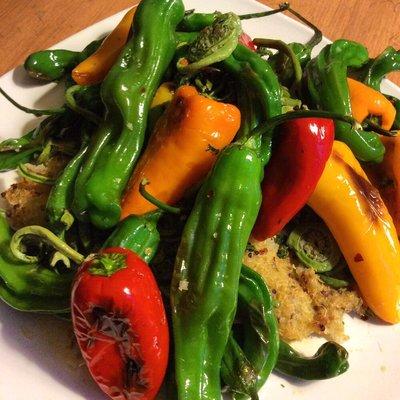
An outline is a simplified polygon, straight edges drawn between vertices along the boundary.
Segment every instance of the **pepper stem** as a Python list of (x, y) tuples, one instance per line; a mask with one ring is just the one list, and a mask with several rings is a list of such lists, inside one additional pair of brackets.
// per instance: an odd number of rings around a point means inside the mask
[(0, 94), (4, 96), (7, 100), (17, 108), (24, 112), (31, 114), (32, 114), (38, 117), (46, 115), (56, 115), (61, 114), (65, 112), (65, 108), (64, 107), (51, 109), (46, 109), (40, 110), (36, 109), (32, 109), (21, 105), (17, 102), (11, 97), (0, 87)]
[(295, 76), (295, 84), (301, 83), (302, 75), (302, 70), (301, 65), (299, 61), (291, 47), (281, 40), (257, 38), (252, 41), (258, 47), (271, 48), (286, 53), (290, 59), (292, 63)]
[(306, 44), (307, 48), (313, 49), (316, 45), (320, 43), (322, 39), (322, 33), (320, 29), (300, 14), (291, 8), (289, 3), (284, 3), (280, 5), (282, 5), (286, 4), (287, 6), (287, 11), (288, 11), (309, 27), (314, 31), (314, 35), (313, 36)]
[(72, 260), (77, 264), (81, 264), (84, 260), (84, 256), (75, 250), (49, 230), (40, 226), (32, 225), (20, 229), (14, 233), (10, 243), (10, 249), (13, 255), (19, 260), (29, 263), (35, 263), (39, 262), (39, 258), (36, 256), (31, 256), (26, 254), (22, 251), (23, 247), (22, 241), (25, 236), (37, 236), (54, 247), (58, 252)]
[(160, 200), (151, 195), (146, 189), (146, 186), (150, 184), (150, 183), (145, 177), (141, 182), (139, 186), (139, 191), (142, 196), (148, 201), (160, 209), (167, 212), (175, 214), (179, 214), (181, 213), (181, 209), (180, 208), (171, 206)]
[(69, 88), (65, 91), (65, 99), (67, 106), (78, 114), (82, 115), (83, 117), (97, 125), (99, 125), (102, 121), (100, 117), (94, 113), (86, 109), (79, 106), (76, 101), (74, 95), (82, 89), (82, 86), (78, 85), (74, 85)]
[(387, 130), (383, 129), (380, 125), (376, 124), (375, 122), (370, 119), (366, 119), (364, 122), (368, 127), (372, 128), (372, 130), (379, 134), (380, 134), (383, 136), (391, 137), (395, 137), (398, 136), (399, 131), (395, 130)]
[(287, 121), (300, 118), (322, 118), (331, 119), (344, 122), (353, 125), (358, 124), (353, 117), (347, 116), (342, 115), (342, 114), (325, 111), (315, 110), (302, 110), (300, 111), (293, 111), (282, 114), (266, 119), (265, 122), (255, 129), (250, 137), (255, 136), (262, 135), (272, 130), (277, 126), (282, 124)]
[(91, 265), (90, 264), (89, 272), (93, 275), (110, 277), (112, 275), (116, 272), (126, 267), (126, 255), (119, 253), (105, 253), (96, 255)]
[(252, 19), (257, 18), (269, 16), (282, 12), (289, 9), (290, 5), (290, 4), (286, 2), (279, 5), (279, 8), (268, 11), (256, 13), (244, 14), (238, 16), (242, 20)]

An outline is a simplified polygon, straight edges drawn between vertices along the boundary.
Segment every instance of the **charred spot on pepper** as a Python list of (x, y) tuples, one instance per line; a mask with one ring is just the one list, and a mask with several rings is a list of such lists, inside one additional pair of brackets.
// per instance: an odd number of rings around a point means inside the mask
[(379, 192), (367, 179), (356, 172), (351, 166), (346, 163), (338, 153), (333, 153), (335, 160), (343, 164), (348, 174), (358, 193), (364, 201), (364, 210), (368, 216), (372, 223), (376, 223), (384, 217), (385, 213), (385, 206), (380, 196)]
[(141, 370), (143, 366), (143, 361), (139, 359), (128, 358), (125, 364), (124, 389), (131, 391), (133, 389), (138, 390), (136, 391), (141, 392), (147, 389), (149, 385), (146, 381), (141, 378)]
[(210, 152), (215, 155), (218, 155), (220, 151), (220, 150), (216, 148), (209, 144), (207, 146), (206, 152)]
[(354, 261), (356, 262), (360, 262), (364, 261), (364, 260), (363, 256), (359, 253), (357, 253), (354, 257)]

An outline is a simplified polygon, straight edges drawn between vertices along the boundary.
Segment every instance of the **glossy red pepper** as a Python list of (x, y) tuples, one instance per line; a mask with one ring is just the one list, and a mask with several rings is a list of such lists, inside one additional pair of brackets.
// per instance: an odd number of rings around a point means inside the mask
[(155, 398), (163, 380), (168, 363), (169, 335), (166, 316), (160, 292), (151, 270), (145, 262), (132, 251), (121, 248), (108, 248), (81, 266), (73, 285), (71, 305), (74, 331), (83, 356), (92, 376), (102, 390), (114, 400), (151, 400)]
[(280, 232), (284, 227), (306, 203), (313, 192), (323, 171), (331, 152), (334, 139), (334, 123), (331, 119), (311, 118), (304, 118), (286, 122), (281, 128), (281, 139), (273, 153), (270, 161), (265, 170), (265, 176), (262, 184), (263, 198), (262, 205), (253, 232), (253, 236), (260, 241), (273, 236)]
[(250, 50), (255, 51), (256, 51), (256, 47), (252, 40), (250, 36), (244, 32), (242, 32), (242, 33), (239, 37), (239, 43), (249, 48)]

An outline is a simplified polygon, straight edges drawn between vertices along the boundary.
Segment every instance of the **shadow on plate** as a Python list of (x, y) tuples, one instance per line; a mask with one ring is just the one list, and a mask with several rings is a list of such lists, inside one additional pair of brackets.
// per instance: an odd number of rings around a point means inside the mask
[(96, 400), (105, 400), (106, 397), (92, 380), (86, 368), (74, 339), (70, 323), (50, 316), (21, 313), (11, 309), (0, 301), (0, 312), (1, 316), (0, 329), (0, 342), (4, 342), (3, 347), (11, 347), (21, 355), (21, 361), (26, 359), (33, 363), (60, 384), (85, 399)]

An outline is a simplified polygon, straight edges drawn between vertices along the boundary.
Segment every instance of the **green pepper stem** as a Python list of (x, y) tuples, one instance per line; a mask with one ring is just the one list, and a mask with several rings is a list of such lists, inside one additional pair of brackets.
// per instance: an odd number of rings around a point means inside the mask
[(10, 249), (13, 255), (19, 260), (29, 263), (37, 263), (39, 260), (37, 256), (30, 256), (23, 253), (20, 249), (22, 246), (22, 241), (25, 236), (37, 236), (53, 246), (58, 252), (74, 261), (75, 263), (80, 264), (84, 261), (84, 256), (76, 251), (49, 230), (41, 226), (31, 225), (20, 229), (14, 233), (10, 243)]
[(65, 112), (65, 108), (64, 107), (51, 109), (46, 109), (40, 110), (36, 109), (32, 109), (21, 105), (12, 98), (0, 87), (0, 94), (4, 96), (7, 100), (17, 108), (24, 112), (31, 114), (32, 114), (38, 117), (46, 115), (56, 115), (61, 114)]
[(252, 41), (257, 47), (272, 48), (283, 52), (287, 54), (290, 59), (292, 63), (295, 76), (295, 84), (299, 84), (302, 78), (302, 70), (301, 65), (293, 50), (283, 41), (274, 39), (269, 39), (257, 38)]
[(398, 135), (398, 131), (396, 130), (391, 131), (383, 129), (383, 128), (374, 122), (370, 119), (366, 119), (364, 122), (375, 132), (384, 136), (391, 137), (395, 137)]
[(286, 2), (279, 5), (279, 8), (268, 11), (256, 13), (252, 13), (239, 15), (239, 18), (242, 20), (252, 19), (257, 18), (269, 16), (282, 12), (289, 9), (290, 5), (290, 4)]
[(320, 43), (322, 39), (322, 33), (320, 29), (300, 14), (291, 8), (289, 3), (282, 3), (287, 5), (287, 11), (288, 11), (309, 27), (314, 31), (314, 35), (313, 36), (306, 44), (307, 48), (313, 49), (316, 45)]
[(65, 91), (65, 97), (66, 105), (71, 109), (78, 114), (82, 115), (83, 117), (97, 125), (99, 125), (102, 121), (100, 117), (94, 113), (86, 109), (79, 106), (76, 101), (74, 95), (82, 89), (82, 86), (78, 85), (74, 85), (69, 88)]
[(302, 110), (300, 111), (294, 111), (272, 117), (265, 120), (263, 124), (262, 124), (254, 130), (251, 136), (263, 135), (267, 132), (273, 130), (277, 126), (287, 121), (302, 118), (323, 118), (336, 120), (344, 122), (353, 125), (357, 124), (353, 117), (349, 116), (345, 116), (341, 114), (326, 111), (314, 110)]
[(146, 186), (151, 183), (145, 178), (141, 181), (141, 182), (139, 186), (139, 191), (142, 196), (148, 201), (160, 209), (167, 212), (175, 214), (179, 214), (181, 213), (181, 209), (180, 208), (171, 206), (160, 200), (151, 195), (146, 189)]

